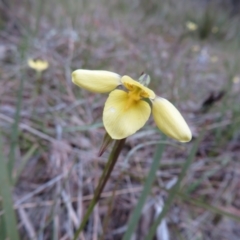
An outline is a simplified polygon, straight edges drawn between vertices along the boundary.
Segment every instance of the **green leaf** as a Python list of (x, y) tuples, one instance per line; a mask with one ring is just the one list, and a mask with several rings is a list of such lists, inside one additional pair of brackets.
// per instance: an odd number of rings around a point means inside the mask
[[(17, 227), (17, 223), (15, 213), (13, 207), (12, 194), (11, 190), (11, 185), (9, 179), (8, 171), (7, 169), (5, 157), (3, 154), (3, 149), (1, 137), (0, 138), (0, 184), (1, 182), (0, 188), (0, 192), (2, 199), (2, 205), (4, 213), (3, 216), (4, 221), (5, 225), (5, 229), (6, 235), (9, 240), (18, 240), (19, 238)], [(2, 219), (1, 222), (2, 224)]]

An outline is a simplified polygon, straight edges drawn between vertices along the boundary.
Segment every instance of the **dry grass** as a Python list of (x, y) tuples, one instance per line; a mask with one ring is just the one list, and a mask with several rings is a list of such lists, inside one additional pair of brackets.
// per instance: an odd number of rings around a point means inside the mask
[[(171, 239), (227, 239), (236, 240), (240, 238), (239, 226), (240, 214), (240, 170), (239, 155), (240, 151), (239, 108), (240, 74), (239, 69), (240, 56), (238, 51), (240, 42), (238, 16), (222, 15), (221, 7), (217, 6), (210, 24), (219, 26), (219, 32), (215, 34), (209, 32), (203, 40), (200, 32), (190, 33), (185, 29), (185, 21), (189, 19), (201, 25), (204, 20), (204, 5), (196, 3), (195, 7), (185, 0), (186, 5), (176, 4), (171, 1), (134, 1), (130, 4), (126, 1), (115, 1), (108, 3), (104, 1), (59, 2), (53, 1), (23, 1), (16, 6), (13, 0), (9, 6), (0, 6), (7, 15), (1, 20), (0, 39), (0, 68), (1, 86), (0, 125), (4, 141), (4, 151), (7, 157), (12, 145), (11, 140), (12, 125), (16, 119), (16, 107), (21, 99), (19, 133), (14, 151), (14, 167), (12, 173), (14, 181), (14, 201), (18, 219), (18, 227), (22, 239), (72, 239), (75, 231), (79, 224), (107, 159), (108, 152), (101, 157), (96, 157), (104, 134), (101, 117), (103, 106), (107, 96), (93, 94), (78, 88), (71, 83), (71, 71), (78, 68), (97, 69), (105, 69), (136, 78), (144, 71), (151, 75), (152, 81), (150, 86), (158, 94), (170, 100), (179, 108), (190, 125), (196, 139), (204, 129), (206, 133), (198, 149), (198, 154), (182, 183), (181, 192), (165, 219)], [(102, 196), (101, 200), (80, 239), (121, 239), (126, 229), (129, 216), (139, 197), (144, 180), (148, 173), (155, 147), (162, 138), (151, 118), (145, 128), (129, 138)], [(135, 239), (141, 240), (148, 230), (155, 216), (167, 195), (167, 190), (177, 178), (192, 144), (180, 144), (167, 139), (167, 145), (155, 183), (142, 214), (142, 218), (136, 231)], [(41, 58), (47, 60), (51, 66), (39, 77), (27, 65), (27, 58)], [(199, 46), (199, 51), (192, 51), (195, 45)], [(223, 97), (218, 99), (219, 92), (223, 92)], [(155, 239), (161, 239), (159, 232)], [(194, 15), (197, 6), (199, 13)], [(21, 78), (24, 86), (21, 91)]]

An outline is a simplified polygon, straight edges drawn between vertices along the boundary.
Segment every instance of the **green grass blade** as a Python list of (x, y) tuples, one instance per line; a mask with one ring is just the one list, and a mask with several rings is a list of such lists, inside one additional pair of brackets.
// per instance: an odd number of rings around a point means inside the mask
[(45, 0), (41, 0), (43, 1), (36, 1), (37, 6), (36, 11), (36, 16), (35, 29), (32, 31), (34, 31), (33, 33), (33, 37), (35, 37), (38, 33), (39, 28), (40, 24), (41, 18), (43, 15), (45, 4)]
[[(5, 224), (4, 219), (2, 214), (0, 217), (0, 239), (6, 239), (7, 238), (6, 235), (5, 228)], [(2, 206), (0, 204), (0, 210), (2, 210)]]
[(23, 156), (19, 166), (17, 170), (13, 181), (14, 185), (16, 184), (21, 174), (30, 158), (31, 158), (36, 151), (38, 147), (37, 143), (36, 145), (35, 143), (34, 146), (33, 144), (24, 156)]
[(232, 219), (236, 221), (240, 222), (240, 217), (237, 215), (232, 214), (234, 213), (228, 212), (219, 208), (215, 206), (213, 206), (202, 201), (197, 199), (195, 199), (188, 195), (182, 193), (178, 193), (178, 196), (185, 201), (200, 208), (204, 209), (215, 214), (218, 214)]
[(21, 79), (20, 86), (18, 92), (17, 98), (17, 102), (15, 116), (15, 120), (12, 127), (11, 138), (11, 145), (9, 154), (8, 169), (9, 175), (11, 181), (12, 175), (12, 173), (15, 162), (15, 149), (17, 145), (18, 141), (18, 134), (19, 136), (18, 126), (20, 119), (20, 112), (22, 100), (23, 84), (23, 76)]
[(197, 151), (198, 147), (201, 137), (199, 137), (198, 141), (194, 144), (192, 148), (189, 156), (187, 160), (184, 164), (182, 168), (182, 170), (177, 182), (173, 187), (170, 192), (163, 209), (160, 215), (159, 215), (150, 229), (149, 233), (148, 234), (145, 239), (146, 240), (154, 239), (153, 238), (156, 232), (157, 228), (167, 213), (170, 207), (179, 191), (181, 182), (185, 176), (187, 171), (191, 164), (194, 158)]
[(3, 154), (3, 148), (1, 138), (0, 139), (0, 184), (1, 182), (0, 192), (2, 199), (2, 205), (4, 213), (3, 217), (5, 225), (5, 231), (7, 236), (9, 240), (18, 240), (19, 238), (17, 227), (17, 223), (15, 213), (13, 207), (12, 195), (11, 190), (11, 186), (7, 169), (5, 158)]
[[(15, 119), (14, 123), (12, 127), (11, 138), (10, 152), (9, 153), (8, 166), (9, 178), (12, 183), (12, 174), (15, 162), (15, 149), (18, 143), (18, 139), (19, 133), (18, 125), (20, 120), (20, 114), (22, 102), (24, 85), (24, 79), (26, 78), (22, 71), (20, 74), (20, 84), (19, 89), (17, 93), (17, 99), (16, 110), (14, 118)], [(28, 42), (26, 38), (24, 38), (22, 43), (20, 47), (22, 61), (26, 61), (25, 56), (26, 49)]]
[(131, 237), (137, 225), (139, 219), (141, 215), (142, 209), (148, 196), (150, 191), (151, 191), (151, 187), (155, 179), (156, 173), (159, 167), (161, 158), (164, 150), (165, 144), (161, 143), (157, 146), (157, 149), (154, 156), (152, 165), (144, 185), (144, 187), (139, 200), (137, 204), (129, 221), (127, 230), (124, 235), (123, 240), (127, 240), (131, 239)]

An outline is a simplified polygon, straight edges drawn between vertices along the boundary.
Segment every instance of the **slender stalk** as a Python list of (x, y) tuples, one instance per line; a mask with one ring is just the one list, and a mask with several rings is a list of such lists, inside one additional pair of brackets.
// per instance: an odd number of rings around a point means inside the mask
[(42, 90), (42, 72), (40, 71), (36, 71), (36, 95), (38, 96), (36, 96), (37, 98), (40, 94), (41, 96)]
[(74, 239), (75, 240), (77, 240), (78, 237), (81, 232), (84, 228), (94, 208), (97, 203), (106, 184), (107, 180), (108, 180), (113, 169), (117, 161), (119, 155), (124, 145), (126, 139), (121, 139), (123, 140), (119, 140), (115, 141), (115, 143), (111, 152), (109, 156), (108, 161), (100, 178), (99, 183), (94, 193), (93, 199), (92, 199), (85, 215), (80, 225), (75, 234)]

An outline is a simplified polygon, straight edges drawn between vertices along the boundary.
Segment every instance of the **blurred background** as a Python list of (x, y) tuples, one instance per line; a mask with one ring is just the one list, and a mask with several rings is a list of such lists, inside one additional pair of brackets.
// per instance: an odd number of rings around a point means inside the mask
[(145, 127), (129, 138), (100, 200), (79, 240), (98, 239), (115, 240), (122, 239), (132, 212), (138, 200), (151, 165), (156, 147), (161, 142), (166, 145), (156, 179), (143, 209), (132, 239), (140, 240), (144, 238), (166, 202), (168, 191), (176, 182), (183, 166), (200, 134), (204, 134), (197, 147), (197, 151), (181, 183), (181, 189), (157, 230), (155, 240), (240, 240), (240, 131), (239, 127), (240, 121), (240, 0), (111, 0), (48, 0), (0, 0), (0, 130), (1, 134), (0, 175), (0, 240), (14, 239), (65, 240), (72, 239), (91, 198), (109, 154), (109, 149), (101, 158), (97, 156), (105, 131), (102, 124), (102, 111), (107, 95), (93, 94), (77, 87), (71, 83), (71, 72), (79, 68), (111, 71), (137, 79), (143, 71), (151, 76), (150, 88), (158, 95), (168, 99), (180, 110), (192, 130), (193, 140), (185, 145), (163, 137), (150, 117)]

